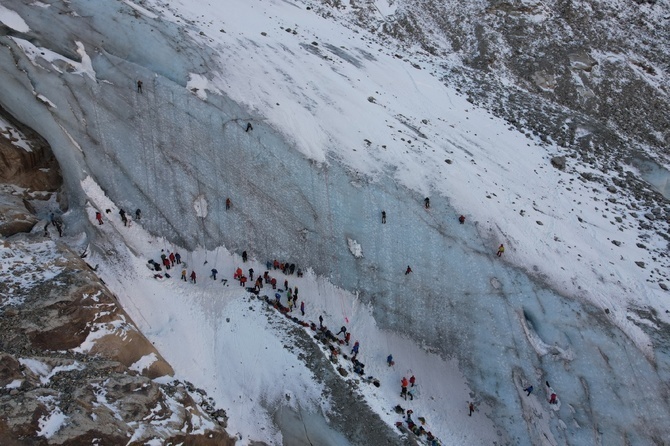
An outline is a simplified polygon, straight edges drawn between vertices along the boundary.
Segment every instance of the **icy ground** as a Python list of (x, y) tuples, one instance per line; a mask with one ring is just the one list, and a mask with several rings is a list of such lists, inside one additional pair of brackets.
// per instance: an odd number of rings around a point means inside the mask
[[(366, 399), (390, 423), (397, 417), (385, 413), (401, 400), (395, 393), (401, 376), (414, 372), (422, 388), (415, 415), (425, 414), (436, 435), (453, 445), (498, 440), (515, 444), (644, 444), (668, 436), (667, 293), (657, 285), (666, 275), (665, 241), (653, 230), (642, 230), (625, 194), (581, 179), (588, 166), (554, 169), (548, 161), (562, 150), (526, 137), (437, 81), (439, 69), (376, 43), (373, 35), (321, 18), (299, 3), (231, 0), (224, 2), (70, 2), (73, 13), (50, 16), (63, 27), (39, 26), (51, 7), (10, 2), (26, 23), (47, 37), (29, 42), (20, 34), (3, 40), (9, 48), (1, 54), (10, 111), (48, 137), (66, 172), (74, 209), (66, 226), (86, 229), (103, 266), (101, 274), (123, 300), (127, 310), (181, 375), (211, 392), (229, 411), (231, 427), (252, 438), (280, 441), (268, 408), (285, 398), (316, 413), (329, 408), (309, 370), (292, 354), (276, 356), (286, 339), (259, 301), (207, 280), (210, 262), (229, 279), (243, 249), (250, 253), (257, 274), (267, 259), (290, 260), (314, 271), (299, 284), (312, 321), (322, 310), (329, 326), (347, 324), (362, 343), (361, 357), (369, 373), (382, 379), (382, 387)], [(178, 244), (201, 279), (196, 287), (173, 279), (158, 283), (148, 274), (143, 262)], [(86, 205), (88, 199), (99, 210), (143, 208), (142, 226), (172, 242), (155, 241), (134, 227), (89, 226), (94, 210)], [(560, 405), (548, 406), (545, 381), (559, 394)], [(481, 410), (474, 419), (466, 416), (466, 402), (475, 399)], [(384, 366), (388, 352), (396, 358), (395, 370)], [(500, 242), (507, 248), (501, 260), (493, 255)], [(522, 389), (532, 382), (537, 391), (527, 398)], [(134, 91), (137, 78), (145, 79), (142, 95)], [(66, 34), (76, 20), (79, 36)], [(223, 202), (230, 196), (234, 207), (227, 213)], [(431, 197), (431, 209), (421, 208), (425, 196)], [(388, 213), (386, 226), (379, 221), (382, 209)], [(462, 227), (456, 219), (461, 212), (468, 218)], [(78, 17), (96, 17), (95, 26)], [(115, 203), (105, 200), (96, 182)], [(408, 263), (415, 272), (402, 275)]]

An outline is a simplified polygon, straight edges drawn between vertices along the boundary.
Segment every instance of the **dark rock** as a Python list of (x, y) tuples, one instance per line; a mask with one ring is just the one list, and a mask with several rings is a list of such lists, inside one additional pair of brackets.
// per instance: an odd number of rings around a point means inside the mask
[(645, 262), (641, 261), (635, 261), (635, 263), (638, 267), (643, 268), (645, 268)]
[(565, 156), (556, 156), (551, 158), (551, 165), (556, 168), (560, 170), (565, 170), (566, 164), (566, 160)]

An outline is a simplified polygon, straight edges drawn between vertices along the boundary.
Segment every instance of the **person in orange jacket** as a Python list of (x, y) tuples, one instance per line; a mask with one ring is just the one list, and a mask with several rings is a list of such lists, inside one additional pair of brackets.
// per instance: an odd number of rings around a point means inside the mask
[(407, 393), (408, 381), (406, 377), (403, 377), (401, 381), (401, 394), (400, 394), (406, 401), (407, 397)]

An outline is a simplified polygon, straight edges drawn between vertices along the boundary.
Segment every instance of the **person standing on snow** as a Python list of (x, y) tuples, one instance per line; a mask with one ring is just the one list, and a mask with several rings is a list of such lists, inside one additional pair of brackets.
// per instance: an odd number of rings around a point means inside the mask
[(247, 262), (247, 254), (246, 249), (244, 252), (243, 250), (242, 256), (242, 260), (243, 262)]
[(175, 253), (174, 256), (177, 264), (181, 264), (181, 257), (179, 253)]
[(136, 209), (135, 214), (136, 220), (138, 220), (138, 222), (141, 218), (141, 211), (138, 207), (138, 209)]
[(411, 267), (408, 265), (406, 270), (405, 275), (407, 275), (411, 273), (412, 271)]
[(337, 337), (340, 334), (344, 333), (346, 335), (347, 330), (345, 326), (342, 326), (340, 330), (336, 335)]
[(351, 333), (350, 332), (346, 332), (345, 335), (345, 343), (348, 347), (350, 339), (351, 335)]
[(407, 393), (408, 381), (406, 377), (403, 377), (401, 381), (401, 392), (400, 396), (404, 398), (406, 401), (407, 397)]
[(127, 226), (128, 222), (125, 211), (122, 209), (120, 209), (119, 213), (121, 217), (122, 221), (124, 224), (124, 226)]
[(175, 265), (176, 257), (174, 253), (170, 252), (169, 256), (169, 260), (170, 260), (172, 266), (174, 266)]
[(392, 354), (389, 354), (387, 357), (387, 365), (390, 367), (394, 365), (394, 363)]
[(319, 327), (322, 328), (323, 328), (323, 318), (321, 314), (319, 317)]
[(231, 208), (231, 202), (230, 198), (227, 198), (225, 202), (225, 209), (228, 210)]
[(460, 224), (464, 224), (465, 220), (466, 219), (464, 215), (460, 215), (459, 219), (458, 219)]
[(469, 409), (469, 416), (471, 416), (475, 409), (473, 402), (470, 402), (468, 407)]
[(556, 393), (552, 393), (550, 397), (549, 403), (552, 404), (557, 404), (557, 397)]
[(352, 349), (351, 353), (353, 354), (353, 359), (354, 357), (355, 359), (359, 352), (359, 343), (360, 342), (356, 341)]
[(499, 247), (496, 255), (499, 257), (501, 257), (505, 250), (505, 249), (502, 243)]
[(182, 270), (181, 279), (186, 282), (187, 282), (187, 276), (186, 278), (187, 272), (187, 270), (185, 269)]
[(427, 196), (424, 200), (424, 205), (426, 209), (430, 208), (430, 200)]
[(210, 277), (214, 280), (216, 280), (216, 276), (218, 272), (216, 268), (213, 268), (211, 271), (211, 275)]
[(305, 316), (305, 305), (304, 301), (301, 301), (300, 309), (302, 316)]
[(383, 210), (381, 214), (382, 216), (382, 224), (385, 224), (386, 222), (386, 212), (384, 211)]
[(141, 94), (142, 92), (142, 88), (143, 82), (141, 80), (137, 80), (137, 92)]
[(193, 269), (190, 276), (190, 278), (192, 282), (192, 283), (196, 284), (196, 273)]
[(102, 215), (101, 212), (96, 212), (96, 218), (98, 222), (99, 225), (103, 225)]
[(254, 280), (254, 272), (253, 268), (251, 268), (248, 270), (249, 274), (249, 280)]
[(413, 375), (412, 375), (409, 380), (410, 386), (413, 387), (414, 387), (416, 380), (415, 376)]
[(277, 289), (276, 288), (276, 282), (277, 282), (275, 278), (271, 278), (270, 280), (270, 284), (271, 284), (273, 290)]
[(528, 396), (532, 393), (533, 389), (533, 386), (532, 385), (528, 386), (529, 387), (522, 389), (527, 392), (527, 396)]

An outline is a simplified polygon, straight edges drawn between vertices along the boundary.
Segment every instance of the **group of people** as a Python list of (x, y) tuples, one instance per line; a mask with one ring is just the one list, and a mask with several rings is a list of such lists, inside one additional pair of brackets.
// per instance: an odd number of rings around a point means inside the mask
[[(549, 400), (549, 404), (558, 404), (557, 394), (554, 392), (550, 385), (548, 381), (544, 381), (550, 394)], [(530, 396), (534, 389), (533, 385), (529, 385), (529, 386), (523, 389), (527, 394), (527, 396)]]
[[(120, 207), (119, 213), (121, 220), (125, 226), (130, 226), (130, 221), (128, 215), (124, 209)], [(103, 225), (104, 223), (103, 219), (103, 215), (100, 211), (96, 211), (95, 217), (99, 225)], [(139, 221), (141, 218), (141, 211), (138, 207), (135, 212), (135, 220)], [(111, 211), (110, 209), (106, 209), (105, 213), (109, 214)]]

